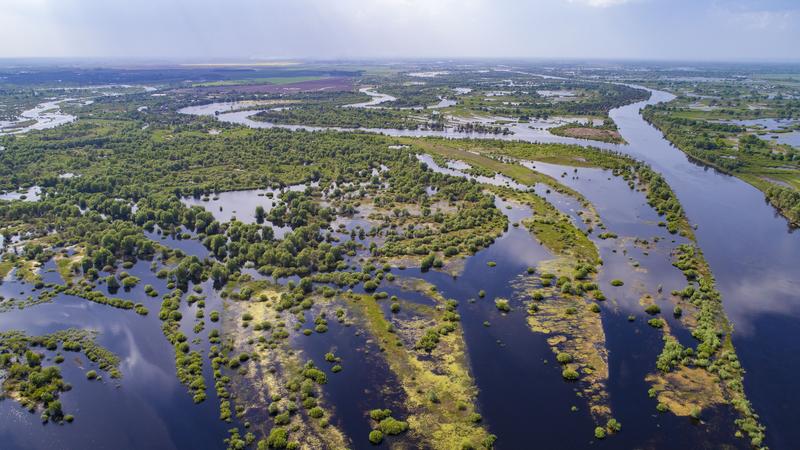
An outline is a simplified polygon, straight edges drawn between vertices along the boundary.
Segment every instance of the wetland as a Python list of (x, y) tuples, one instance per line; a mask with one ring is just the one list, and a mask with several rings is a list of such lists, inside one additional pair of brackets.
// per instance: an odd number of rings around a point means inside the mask
[[(216, 83), (212, 92), (166, 82), (157, 92), (135, 90), (68, 109), (75, 119), (52, 128), (1, 137), (0, 210), (3, 255), (0, 266), (0, 377), (3, 388), (0, 435), (11, 448), (142, 448), (524, 448), (534, 440), (546, 448), (786, 448), (797, 436), (788, 414), (797, 357), (763, 358), (787, 351), (784, 338), (797, 330), (800, 239), (755, 186), (687, 156), (644, 119), (677, 97), (650, 80), (632, 80), (630, 85), (535, 75), (542, 68), (470, 70), (422, 66), (379, 76), (370, 71), (349, 91), (339, 79), (312, 71), (281, 82), (279, 91), (254, 94)], [(785, 131), (769, 124), (739, 123), (731, 125)]]

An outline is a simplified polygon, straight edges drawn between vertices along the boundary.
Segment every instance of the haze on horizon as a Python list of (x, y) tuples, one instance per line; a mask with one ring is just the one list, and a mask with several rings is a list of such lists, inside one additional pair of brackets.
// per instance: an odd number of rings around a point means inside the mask
[(800, 61), (800, 2), (793, 0), (338, 0), (232, 0), (223, 2), (206, 0), (140, 0), (132, 3), (101, 0), (0, 0), (0, 58), (53, 57), (102, 58), (165, 58), (169, 59), (236, 58), (256, 59), (289, 58), (346, 59), (357, 58), (476, 57), (575, 58), (610, 58), (670, 60), (757, 60)]

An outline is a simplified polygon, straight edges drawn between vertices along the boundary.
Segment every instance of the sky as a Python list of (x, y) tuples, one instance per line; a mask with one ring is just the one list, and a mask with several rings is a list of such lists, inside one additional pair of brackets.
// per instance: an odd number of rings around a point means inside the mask
[(302, 59), (515, 57), (520, 58), (575, 58), (724, 61), (759, 60), (800, 61), (800, 0), (125, 0), (0, 0), (0, 58), (43, 57), (205, 59)]

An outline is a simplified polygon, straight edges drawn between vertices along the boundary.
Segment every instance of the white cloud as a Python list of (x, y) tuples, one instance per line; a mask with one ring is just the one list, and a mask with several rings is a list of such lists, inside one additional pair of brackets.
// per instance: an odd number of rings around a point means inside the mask
[(748, 11), (724, 11), (722, 15), (731, 23), (752, 30), (763, 30), (772, 29), (783, 30), (792, 25), (798, 17), (797, 11), (779, 11), (757, 10), (750, 10)]
[(0, 0), (0, 58), (27, 56), (89, 56), (190, 58), (225, 57), (325, 58), (370, 57), (449, 57), (474, 56), (679, 58), (762, 57), (798, 58), (796, 43), (800, 37), (800, 15), (792, 0), (342, 0), (181, 0), (140, 0), (136, 3), (99, 0)]
[(575, 3), (584, 4), (592, 7), (603, 8), (620, 5), (632, 2), (636, 0), (566, 0), (570, 3)]

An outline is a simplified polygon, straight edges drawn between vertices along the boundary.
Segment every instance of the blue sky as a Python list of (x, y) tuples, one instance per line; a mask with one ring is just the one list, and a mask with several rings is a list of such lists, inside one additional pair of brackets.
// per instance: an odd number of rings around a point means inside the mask
[(266, 0), (0, 0), (0, 57), (237, 58), (479, 57), (606, 58), (702, 60), (800, 60), (800, 0)]

